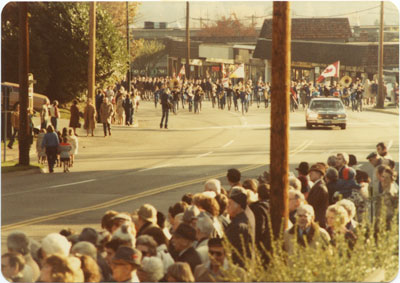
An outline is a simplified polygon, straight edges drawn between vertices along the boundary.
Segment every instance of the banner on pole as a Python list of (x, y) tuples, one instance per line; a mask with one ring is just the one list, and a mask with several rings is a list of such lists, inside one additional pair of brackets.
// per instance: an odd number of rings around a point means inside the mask
[(317, 81), (318, 82), (322, 82), (325, 78), (330, 77), (339, 77), (340, 61), (336, 61), (338, 62), (333, 63), (326, 68), (325, 69), (318, 78)]
[(244, 68), (244, 64), (240, 64), (229, 76), (229, 78), (244, 78), (245, 76)]

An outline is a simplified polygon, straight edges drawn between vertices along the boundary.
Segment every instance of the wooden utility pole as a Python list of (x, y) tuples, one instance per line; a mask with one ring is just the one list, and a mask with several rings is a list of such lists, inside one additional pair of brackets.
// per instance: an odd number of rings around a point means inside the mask
[(127, 65), (128, 63), (127, 78), (127, 85), (128, 83), (127, 89), (129, 96), (131, 92), (131, 82), (130, 63), (130, 44), (129, 25), (129, 3), (127, 0), (126, 5), (126, 21), (127, 29), (126, 33), (127, 39), (127, 44), (128, 60)]
[(95, 69), (96, 47), (96, 2), (90, 2), (89, 21), (89, 49), (88, 72), (88, 98), (91, 98), (93, 103), (95, 102)]
[(291, 29), (290, 2), (278, 1), (273, 3), (272, 36), (272, 66), (271, 119), (270, 150), (270, 173), (272, 177), (270, 185), (271, 189), (271, 219), (274, 236), (278, 238), (282, 224), (286, 229), (288, 217), (288, 177), (289, 129), (289, 104), (291, 57)]
[(377, 103), (376, 107), (379, 108), (383, 109), (384, 107), (384, 98), (385, 100), (384, 93), (383, 70), (383, 52), (384, 32), (384, 1), (381, 1), (380, 25), (380, 34), (379, 32), (380, 38), (379, 43), (378, 64), (378, 94)]
[(19, 10), (19, 59), (18, 57), (19, 65), (19, 92), (20, 104), (19, 135), (19, 165), (29, 165), (30, 162), (29, 155), (32, 134), (30, 132), (30, 128), (28, 118), (28, 108), (29, 104), (28, 91), (28, 83), (29, 61), (29, 40), (28, 17), (28, 2), (18, 2)]
[(190, 36), (189, 17), (189, 1), (187, 1), (186, 4), (186, 41), (187, 45), (186, 64), (186, 68), (185, 75), (186, 79), (190, 79), (190, 66), (189, 62), (190, 58)]

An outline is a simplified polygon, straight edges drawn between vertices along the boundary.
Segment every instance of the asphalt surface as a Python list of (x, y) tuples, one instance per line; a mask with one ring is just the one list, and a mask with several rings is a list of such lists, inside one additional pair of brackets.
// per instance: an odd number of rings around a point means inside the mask
[[(164, 213), (187, 192), (195, 193), (202, 190), (204, 182), (210, 178), (220, 178), (224, 187), (229, 188), (225, 177), (227, 169), (234, 167), (239, 168), (243, 174), (243, 179), (256, 177), (269, 168), (270, 109), (258, 108), (253, 104), (247, 114), (213, 108), (207, 100), (200, 114), (189, 113), (186, 109), (178, 111), (178, 115), (170, 114), (169, 130), (159, 129), (161, 109), (150, 102), (142, 102), (136, 115), (138, 123), (137, 127), (131, 127), (112, 125), (112, 137), (104, 137), (99, 123), (94, 137), (87, 137), (83, 130), (79, 129), (79, 151), (70, 173), (63, 173), (61, 168), (57, 168), (55, 174), (2, 174), (2, 251), (4, 251), (4, 242), (9, 232), (17, 229), (24, 231), (37, 240), (52, 232), (57, 232), (63, 228), (71, 227), (79, 233), (86, 225), (100, 230), (100, 220), (105, 211), (112, 209), (123, 211), (132, 212), (144, 203), (150, 203)], [(348, 125), (346, 131), (339, 128), (318, 128), (307, 130), (305, 126), (305, 114), (302, 109), (290, 114), (290, 171), (295, 172), (295, 167), (302, 161), (307, 161), (311, 164), (320, 161), (326, 162), (328, 156), (342, 151), (356, 155), (363, 170), (371, 171), (370, 165), (366, 163), (366, 155), (375, 150), (376, 143), (383, 141), (390, 146), (389, 151), (397, 163), (399, 154), (399, 121), (398, 116), (369, 111), (359, 112), (348, 111)], [(65, 126), (68, 121), (61, 121), (61, 126)], [(32, 160), (36, 161), (33, 149)]]

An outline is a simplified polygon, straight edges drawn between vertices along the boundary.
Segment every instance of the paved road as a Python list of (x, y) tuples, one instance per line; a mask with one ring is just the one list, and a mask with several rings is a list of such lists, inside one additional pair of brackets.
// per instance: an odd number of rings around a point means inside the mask
[[(147, 201), (165, 213), (185, 192), (197, 192), (202, 190), (202, 185), (208, 178), (217, 177), (227, 187), (225, 178), (226, 170), (232, 167), (237, 167), (243, 171), (244, 178), (256, 177), (269, 168), (269, 157), (270, 111), (253, 105), (246, 115), (211, 108), (210, 102), (205, 102), (202, 111), (198, 116), (181, 109), (177, 115), (170, 115), (169, 130), (159, 129), (160, 109), (155, 109), (152, 103), (142, 102), (138, 111), (139, 127), (113, 126), (111, 137), (104, 138), (100, 126), (96, 130), (96, 137), (85, 137), (83, 131), (79, 131), (79, 153), (71, 173), (65, 174), (58, 168), (55, 174), (35, 174), (23, 176), (8, 174), (2, 177), (2, 243), (10, 231), (17, 229), (25, 231), (34, 238), (39, 239), (51, 231), (57, 231), (67, 227), (75, 228), (79, 232), (85, 225), (98, 228), (101, 217), (105, 211), (112, 209), (131, 212)], [(295, 172), (294, 168), (302, 161), (314, 162), (327, 160), (329, 155), (342, 151), (355, 154), (360, 162), (365, 163), (365, 157), (374, 150), (377, 142), (383, 141), (391, 146), (390, 152), (397, 162), (399, 153), (398, 116), (381, 113), (367, 112), (355, 113), (349, 112), (349, 120), (347, 129), (333, 128), (321, 128), (309, 130), (305, 128), (304, 111), (300, 110), (290, 115), (290, 170)], [(370, 171), (369, 164), (362, 164), (363, 168)]]

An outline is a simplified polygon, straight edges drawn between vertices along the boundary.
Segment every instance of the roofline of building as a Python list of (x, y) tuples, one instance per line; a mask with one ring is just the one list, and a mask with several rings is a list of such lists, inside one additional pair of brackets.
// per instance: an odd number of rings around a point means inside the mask
[[(299, 40), (291, 40), (291, 42), (304, 43), (312, 43), (321, 44), (340, 45), (357, 45), (362, 46), (375, 45), (379, 45), (379, 42), (333, 42), (319, 41)], [(384, 42), (384, 45), (399, 45), (400, 43), (398, 42)], [(261, 41), (272, 41), (272, 39), (262, 38), (261, 37), (257, 39)]]

